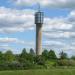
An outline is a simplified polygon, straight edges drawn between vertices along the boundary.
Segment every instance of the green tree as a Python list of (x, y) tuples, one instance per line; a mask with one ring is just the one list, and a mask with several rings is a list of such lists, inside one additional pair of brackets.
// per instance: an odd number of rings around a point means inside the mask
[(50, 50), (48, 54), (48, 59), (52, 59), (50, 60), (55, 59), (57, 58), (55, 52), (52, 50)]
[(15, 59), (15, 57), (13, 53), (11, 52), (13, 51), (8, 50), (8, 52), (7, 50), (5, 54), (4, 52), (4, 58), (6, 62), (13, 62)]
[(48, 50), (45, 49), (42, 53), (42, 55), (45, 59), (46, 61), (48, 58)]
[(0, 50), (0, 64), (4, 62), (3, 54)]
[(64, 53), (63, 50), (60, 54), (60, 59), (67, 59), (68, 57), (67, 58), (67, 53)]
[(35, 53), (33, 49), (31, 47), (30, 52), (30, 54), (33, 56), (35, 56)]
[(22, 53), (20, 55), (20, 61), (23, 62), (32, 61), (33, 57), (34, 56), (29, 53), (27, 53), (25, 47), (22, 51)]
[(75, 56), (72, 56), (71, 59), (75, 60)]
[(2, 60), (3, 56), (2, 52), (0, 50), (0, 60)]
[(22, 52), (19, 56), (19, 62), (25, 62), (27, 58), (27, 54), (29, 53), (27, 53), (25, 48), (23, 48)]
[(22, 54), (21, 52), (20, 57), (25, 58), (27, 55), (26, 49), (24, 48), (23, 47)]
[(35, 63), (36, 64), (41, 65), (45, 65), (45, 61), (43, 57), (40, 55), (41, 56), (36, 56), (34, 61)]

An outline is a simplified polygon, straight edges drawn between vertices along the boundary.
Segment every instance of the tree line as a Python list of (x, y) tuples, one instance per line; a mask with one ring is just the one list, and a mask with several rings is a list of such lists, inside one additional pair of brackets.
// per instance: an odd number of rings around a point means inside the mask
[(73, 56), (70, 58), (68, 58), (67, 54), (62, 51), (59, 55), (61, 56), (58, 58), (55, 53), (54, 50), (47, 50), (45, 49), (42, 53), (42, 55), (37, 56), (32, 48), (31, 48), (29, 53), (27, 52), (25, 48), (23, 48), (22, 52), (19, 54), (12, 54), (14, 53), (10, 50), (9, 50), (4, 53), (0, 52), (0, 70), (17, 70), (32, 69), (39, 69), (51, 67), (62, 66), (75, 66), (75, 56)]

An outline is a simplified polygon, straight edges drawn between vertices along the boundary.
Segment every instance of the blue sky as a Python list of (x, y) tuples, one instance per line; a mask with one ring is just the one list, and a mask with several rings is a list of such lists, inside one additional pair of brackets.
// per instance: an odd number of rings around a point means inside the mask
[(34, 15), (38, 8), (38, 3), (40, 4), (41, 8), (41, 9), (44, 13), (44, 22), (42, 30), (43, 34), (43, 39), (42, 43), (43, 49), (46, 48), (49, 50), (52, 49), (54, 49), (57, 54), (59, 54), (59, 52), (63, 50), (63, 51), (67, 52), (70, 56), (73, 55), (75, 55), (75, 8), (74, 10), (75, 5), (75, 1), (73, 0), (40, 0), (42, 1), (38, 0), (0, 0), (0, 50), (4, 52), (5, 52), (5, 51), (10, 49), (11, 50), (15, 53), (20, 53), (21, 51), (25, 46), (28, 52), (30, 48), (34, 48), (35, 51), (35, 34), (36, 34), (35, 30), (36, 28), (34, 22)]

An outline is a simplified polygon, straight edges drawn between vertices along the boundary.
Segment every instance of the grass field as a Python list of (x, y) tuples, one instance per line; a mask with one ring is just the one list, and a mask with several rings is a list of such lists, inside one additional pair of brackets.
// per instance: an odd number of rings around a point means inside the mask
[(0, 75), (75, 75), (75, 69), (51, 69), (49, 70), (24, 70), (12, 71), (0, 71)]

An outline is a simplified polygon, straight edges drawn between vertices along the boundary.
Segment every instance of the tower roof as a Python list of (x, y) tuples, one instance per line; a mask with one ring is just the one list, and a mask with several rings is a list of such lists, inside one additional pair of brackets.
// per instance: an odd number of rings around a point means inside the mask
[(43, 24), (44, 14), (41, 10), (40, 5), (38, 2), (38, 10), (35, 14), (35, 24)]

